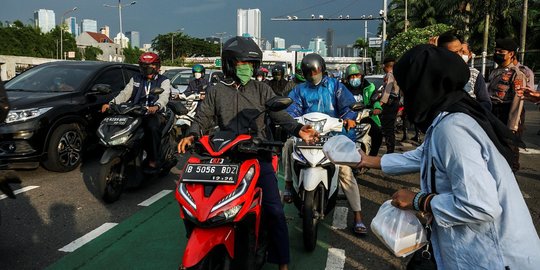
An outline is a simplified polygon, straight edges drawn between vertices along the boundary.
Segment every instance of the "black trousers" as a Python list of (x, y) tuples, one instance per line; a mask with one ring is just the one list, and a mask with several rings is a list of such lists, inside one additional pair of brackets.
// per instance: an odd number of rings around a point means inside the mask
[(382, 113), (380, 116), (381, 120), (381, 128), (383, 136), (384, 136), (387, 149), (387, 153), (393, 153), (395, 150), (396, 139), (395, 136), (395, 126), (399, 104), (397, 99), (383, 105), (382, 108), (383, 108)]
[(369, 117), (361, 120), (360, 123), (368, 123), (372, 126), (368, 134), (371, 138), (371, 149), (369, 153), (367, 154), (370, 156), (377, 156), (379, 150), (382, 143), (382, 135), (381, 128)]
[(165, 117), (159, 113), (145, 115), (142, 119), (142, 124), (144, 131), (145, 135), (143, 139), (145, 143), (145, 149), (147, 152), (147, 160), (152, 161), (158, 161), (159, 157), (160, 145), (162, 131), (163, 125), (165, 121)]

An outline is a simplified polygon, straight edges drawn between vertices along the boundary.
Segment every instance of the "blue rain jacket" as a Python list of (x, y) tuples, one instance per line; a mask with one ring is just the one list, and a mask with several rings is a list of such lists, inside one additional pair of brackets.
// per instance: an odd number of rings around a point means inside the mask
[[(308, 82), (296, 85), (294, 89), (289, 94), (289, 96), (294, 102), (288, 107), (287, 112), (292, 116), (296, 118), (308, 113), (315, 112), (324, 113), (335, 118), (356, 120), (358, 114), (348, 107), (355, 102), (353, 94), (340, 82), (336, 78), (331, 78), (324, 76), (320, 84), (316, 86)], [(353, 128), (347, 133), (344, 128), (342, 132), (354, 141), (355, 139), (355, 133)]]

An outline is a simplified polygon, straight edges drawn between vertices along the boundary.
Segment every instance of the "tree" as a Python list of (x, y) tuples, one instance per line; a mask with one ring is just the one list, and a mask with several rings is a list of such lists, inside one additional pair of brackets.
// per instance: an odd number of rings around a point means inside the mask
[(436, 36), (449, 30), (452, 29), (450, 26), (443, 24), (437, 24), (422, 28), (413, 28), (405, 32), (400, 33), (395, 36), (390, 42), (386, 51), (386, 55), (396, 57), (394, 58), (399, 58), (403, 53), (417, 45), (422, 44), (428, 43), (430, 37)]
[(124, 49), (123, 52), (125, 59), (124, 63), (125, 62), (128, 63), (137, 64), (140, 56), (143, 52), (137, 47), (132, 48), (130, 43), (129, 47)]
[(84, 59), (86, 60), (93, 61), (97, 60), (97, 56), (103, 54), (103, 51), (99, 48), (91, 46), (84, 48)]
[[(182, 33), (173, 32), (175, 33), (161, 34), (152, 40), (152, 47), (158, 52), (164, 63), (172, 64), (179, 63), (182, 58), (194, 56), (205, 56), (210, 57), (215, 56), (219, 56), (219, 44), (212, 43), (199, 38), (194, 38)], [(172, 55), (171, 46), (174, 45), (174, 61), (171, 62)]]

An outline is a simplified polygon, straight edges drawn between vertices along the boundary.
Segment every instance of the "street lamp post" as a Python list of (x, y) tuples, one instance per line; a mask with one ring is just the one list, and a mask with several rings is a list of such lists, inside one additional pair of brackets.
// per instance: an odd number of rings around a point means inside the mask
[(175, 31), (171, 34), (171, 65), (174, 61), (174, 35), (175, 33), (184, 31), (184, 28), (180, 28), (182, 29), (179, 29)]
[(222, 44), (222, 39), (225, 34), (227, 34), (227, 32), (220, 32), (215, 34), (218, 35), (220, 39), (220, 60), (222, 57), (222, 48), (223, 42)]
[(120, 55), (123, 55), (123, 34), (122, 15), (122, 7), (125, 7), (130, 6), (136, 4), (136, 1), (133, 1), (128, 4), (121, 4), (121, 0), (118, 0), (118, 4), (116, 5), (103, 4), (104, 7), (118, 8), (119, 19), (120, 35)]
[(77, 7), (72, 8), (64, 12), (61, 19), (60, 28), (60, 57), (61, 59), (65, 59), (63, 51), (63, 40), (64, 22), (64, 18), (67, 14), (76, 10), (77, 10)]

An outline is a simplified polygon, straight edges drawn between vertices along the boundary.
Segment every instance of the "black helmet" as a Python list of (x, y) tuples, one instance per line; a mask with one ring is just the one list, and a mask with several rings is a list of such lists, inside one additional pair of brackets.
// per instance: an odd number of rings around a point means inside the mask
[(282, 78), (285, 72), (285, 70), (283, 66), (281, 65), (275, 65), (274, 67), (273, 65), (272, 72), (272, 76), (274, 77), (278, 75), (282, 76)]
[(306, 80), (311, 81), (312, 75), (312, 71), (318, 71), (323, 73), (323, 75), (326, 71), (326, 67), (324, 59), (319, 55), (315, 53), (311, 53), (304, 56), (301, 63), (301, 68), (303, 75)]
[(245, 61), (253, 63), (253, 69), (254, 71), (258, 69), (262, 60), (262, 52), (256, 43), (250, 37), (246, 37), (236, 36), (226, 41), (223, 46), (222, 53), (222, 68), (225, 76), (230, 77), (236, 80), (239, 78), (236, 75), (236, 63), (239, 61)]

